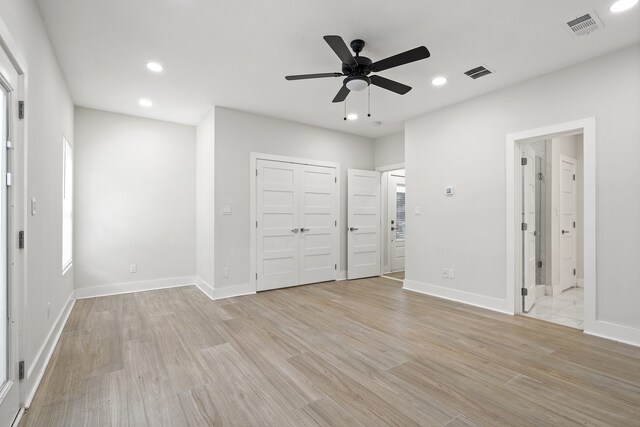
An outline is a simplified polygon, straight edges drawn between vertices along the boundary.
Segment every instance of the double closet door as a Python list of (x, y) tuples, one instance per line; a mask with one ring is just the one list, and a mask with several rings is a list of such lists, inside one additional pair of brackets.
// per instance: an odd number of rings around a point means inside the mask
[(337, 186), (335, 168), (266, 160), (257, 160), (256, 192), (257, 226), (257, 290), (260, 291), (326, 281), (335, 280), (339, 250), (339, 242), (337, 230), (338, 207), (336, 202)]

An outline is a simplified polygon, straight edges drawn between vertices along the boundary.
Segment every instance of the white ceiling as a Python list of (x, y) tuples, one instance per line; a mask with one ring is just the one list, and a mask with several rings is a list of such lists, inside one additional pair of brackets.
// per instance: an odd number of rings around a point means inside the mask
[[(215, 104), (371, 137), (386, 135), (402, 129), (402, 122), (408, 118), (592, 58), (640, 41), (640, 6), (616, 16), (607, 9), (614, 0), (410, 0), (342, 0), (37, 0), (76, 105), (194, 125)], [(328, 34), (340, 34), (347, 44), (354, 38), (363, 38), (367, 44), (363, 54), (374, 61), (421, 45), (427, 46), (433, 55), (429, 59), (379, 73), (414, 87), (404, 97), (372, 87), (372, 118), (366, 118), (366, 91), (349, 95), (348, 110), (360, 114), (359, 121), (343, 122), (343, 104), (330, 103), (342, 83), (342, 78), (295, 81), (285, 81), (284, 75), (340, 71), (340, 61), (321, 37)], [(564, 28), (565, 22), (594, 9), (606, 26), (586, 37), (575, 38)], [(473, 81), (462, 73), (482, 63), (495, 71), (495, 75)], [(160, 61), (165, 67), (163, 74), (153, 74), (144, 67), (148, 60)], [(446, 75), (449, 84), (438, 88), (431, 86), (433, 76)], [(152, 98), (153, 108), (139, 107), (138, 98)], [(379, 128), (371, 125), (375, 119), (383, 123)]]

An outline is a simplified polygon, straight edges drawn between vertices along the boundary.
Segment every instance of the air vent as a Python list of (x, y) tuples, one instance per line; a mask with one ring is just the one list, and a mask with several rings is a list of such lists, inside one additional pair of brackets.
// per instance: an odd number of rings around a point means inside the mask
[(584, 15), (574, 19), (566, 23), (571, 33), (577, 36), (581, 36), (589, 34), (604, 26), (600, 20), (594, 12), (591, 12)]
[(464, 73), (464, 74), (473, 79), (477, 79), (484, 76), (491, 74), (492, 74), (492, 71), (483, 66), (479, 66), (479, 67), (474, 68)]

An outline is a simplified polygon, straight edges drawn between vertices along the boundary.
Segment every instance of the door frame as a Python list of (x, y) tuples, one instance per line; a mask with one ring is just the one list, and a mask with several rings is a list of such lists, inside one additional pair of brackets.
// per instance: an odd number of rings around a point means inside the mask
[(522, 305), (520, 293), (515, 291), (521, 287), (522, 255), (522, 234), (520, 230), (521, 215), (517, 215), (521, 194), (520, 154), (518, 144), (543, 139), (549, 139), (561, 135), (583, 133), (583, 139), (583, 235), (584, 253), (584, 299), (585, 303), (584, 322), (584, 332), (595, 333), (596, 326), (596, 121), (595, 116), (506, 135), (506, 291), (507, 310), (514, 314), (520, 313)]
[[(9, 223), (7, 228), (8, 242), (8, 283), (11, 307), (10, 320), (14, 325), (12, 333), (17, 335), (15, 342), (16, 346), (8, 357), (9, 368), (8, 373), (12, 372), (17, 376), (18, 362), (25, 359), (24, 330), (24, 315), (26, 308), (26, 302), (24, 290), (27, 276), (27, 265), (26, 261), (27, 249), (18, 249), (17, 240), (17, 230), (22, 230), (27, 234), (27, 182), (27, 151), (28, 139), (27, 134), (29, 115), (25, 114), (24, 119), (18, 120), (14, 124), (13, 141), (13, 174), (15, 178), (9, 196), (8, 203)], [(15, 91), (16, 100), (28, 100), (28, 65), (18, 46), (3, 20), (0, 16), (0, 47), (8, 57), (18, 74), (18, 86)], [(17, 383), (20, 407), (14, 423), (19, 421), (23, 413), (27, 397), (26, 383), (28, 379), (28, 366), (25, 366), (25, 380)]]
[[(394, 164), (381, 166), (375, 168), (375, 171), (380, 172), (381, 180), (380, 214), (380, 257), (381, 275), (386, 274), (385, 267), (386, 266), (390, 268), (390, 254), (387, 254), (389, 245), (386, 243), (388, 239), (387, 226), (386, 222), (388, 219), (387, 207), (388, 203), (388, 186), (386, 181), (387, 173), (403, 169), (405, 170), (405, 185), (406, 183), (406, 172), (405, 163)], [(382, 250), (383, 246), (387, 248), (386, 250)], [(387, 255), (385, 261), (385, 254)]]
[(341, 208), (341, 183), (340, 164), (332, 162), (313, 160), (270, 154), (251, 152), (250, 157), (249, 182), (250, 182), (250, 203), (249, 201), (250, 217), (249, 225), (250, 231), (250, 285), (254, 292), (257, 292), (257, 233), (255, 224), (257, 220), (257, 193), (256, 172), (258, 160), (265, 160), (332, 168), (336, 169), (336, 186), (335, 199), (337, 215), (337, 232), (334, 237), (334, 244), (338, 250), (334, 257), (334, 262), (337, 266), (336, 271), (336, 280), (342, 272), (341, 265), (342, 246), (341, 217), (342, 213)]

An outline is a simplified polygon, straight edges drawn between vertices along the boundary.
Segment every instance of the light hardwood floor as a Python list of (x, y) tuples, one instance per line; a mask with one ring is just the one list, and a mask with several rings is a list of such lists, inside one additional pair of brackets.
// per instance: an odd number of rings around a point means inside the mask
[(397, 271), (399, 272), (395, 272), (385, 273), (384, 276), (400, 280), (404, 280), (405, 278), (405, 272), (403, 271)]
[(20, 426), (318, 426), (445, 425), (449, 426), (544, 425), (640, 425), (640, 349), (585, 335), (581, 331), (524, 317), (514, 317), (404, 291), (398, 281), (379, 278), (347, 282), (333, 282), (267, 292), (213, 302), (193, 286), (77, 301), (32, 404)]

